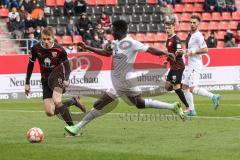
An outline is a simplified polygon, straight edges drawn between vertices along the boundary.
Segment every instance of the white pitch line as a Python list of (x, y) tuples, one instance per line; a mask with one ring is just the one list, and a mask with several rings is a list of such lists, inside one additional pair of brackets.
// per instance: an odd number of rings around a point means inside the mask
[[(218, 117), (214, 116), (216, 117), (206, 116), (199, 116), (189, 117), (188, 115), (188, 118), (193, 118), (193, 119), (197, 118), (206, 119), (227, 119), (236, 120), (240, 120), (240, 114), (239, 116), (235, 116), (223, 117)], [(161, 115), (161, 114), (157, 113), (140, 113), (142, 114), (136, 113), (131, 113), (125, 112), (123, 113), (106, 113), (109, 115), (115, 115), (119, 116), (122, 115), (127, 114), (127, 116), (133, 116), (140, 115), (138, 116), (153, 115)], [(0, 114), (2, 112), (11, 112), (26, 113), (44, 113), (44, 111), (38, 111), (22, 110), (0, 110)], [(162, 115), (167, 116), (173, 116), (171, 115), (163, 114)], [(81, 113), (79, 112), (71, 112), (74, 113)]]

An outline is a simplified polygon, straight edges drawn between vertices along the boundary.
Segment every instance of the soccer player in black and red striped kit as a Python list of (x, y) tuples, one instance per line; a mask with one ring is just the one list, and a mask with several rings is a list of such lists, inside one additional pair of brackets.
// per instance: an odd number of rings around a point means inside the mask
[[(173, 53), (176, 55), (176, 60), (174, 61), (170, 59), (167, 59), (168, 62), (170, 62), (170, 70), (167, 76), (167, 80), (165, 86), (166, 89), (170, 91), (173, 90), (174, 90), (187, 109), (189, 106), (185, 97), (184, 93), (181, 88), (181, 84), (184, 68), (185, 70), (185, 65), (183, 61), (182, 55), (178, 54), (177, 56), (177, 51), (182, 50), (181, 40), (180, 39), (175, 33), (175, 21), (174, 19), (170, 19), (166, 21), (165, 22), (165, 31), (167, 36), (166, 47), (168, 51), (168, 52)], [(165, 65), (167, 63), (166, 61)]]
[[(31, 54), (30, 53), (26, 77), (25, 88), (25, 94), (28, 95), (30, 91), (30, 80), (34, 65), (35, 61), (37, 58), (40, 66), (41, 78), (43, 93), (44, 108), (47, 116), (52, 116), (58, 114), (60, 114), (66, 123), (71, 126), (73, 122), (68, 109), (69, 106), (74, 105), (81, 109), (84, 113), (86, 111), (84, 107), (81, 103), (78, 97), (74, 97), (66, 102), (62, 102), (62, 97), (63, 89), (59, 87), (55, 87), (53, 90), (49, 88), (48, 81), (49, 74), (57, 67), (62, 64), (69, 70), (70, 70), (69, 62), (67, 56), (66, 52), (61, 46), (54, 42), (54, 31), (52, 27), (47, 27), (41, 31), (41, 41), (32, 47)], [(62, 84), (66, 87), (70, 84), (68, 82), (69, 74), (68, 74)]]

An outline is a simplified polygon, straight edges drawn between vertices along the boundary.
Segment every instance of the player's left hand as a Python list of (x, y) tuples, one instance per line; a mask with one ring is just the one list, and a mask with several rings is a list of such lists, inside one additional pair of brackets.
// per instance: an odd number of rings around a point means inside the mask
[(63, 87), (65, 88), (69, 86), (69, 82), (65, 80), (63, 82)]
[(186, 52), (183, 50), (177, 50), (175, 54), (176, 56), (181, 55), (182, 55)]

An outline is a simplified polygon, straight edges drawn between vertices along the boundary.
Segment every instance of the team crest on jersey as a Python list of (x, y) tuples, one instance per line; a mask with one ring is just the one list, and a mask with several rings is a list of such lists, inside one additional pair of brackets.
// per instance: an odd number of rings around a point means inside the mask
[(172, 77), (172, 82), (176, 82), (176, 76), (174, 74)]
[(119, 46), (120, 49), (123, 50), (129, 49), (132, 45), (132, 42), (128, 41), (124, 41), (120, 43)]
[(45, 68), (46, 67), (50, 67), (51, 63), (51, 59), (47, 57), (47, 58), (44, 59)]
[(52, 56), (55, 57), (57, 56), (57, 52), (52, 52)]
[(172, 44), (171, 40), (170, 42), (169, 40), (168, 46), (171, 46)]
[(37, 53), (40, 57), (41, 53), (40, 52)]

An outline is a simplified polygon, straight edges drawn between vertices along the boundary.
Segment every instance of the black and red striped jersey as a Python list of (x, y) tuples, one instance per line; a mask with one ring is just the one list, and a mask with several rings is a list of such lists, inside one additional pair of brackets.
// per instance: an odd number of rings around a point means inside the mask
[[(166, 43), (166, 47), (168, 51), (168, 52), (172, 53), (176, 55), (176, 53), (176, 51), (182, 49), (181, 41), (177, 35), (175, 35), (167, 39)], [(179, 56), (176, 56), (176, 60), (174, 61), (170, 60), (169, 58), (168, 61), (170, 61), (170, 68), (174, 70), (182, 69), (186, 68), (185, 67), (183, 60), (182, 55), (177, 55)]]
[(42, 81), (47, 79), (50, 74), (53, 70), (53, 69), (59, 65), (63, 62), (68, 60), (66, 51), (65, 51), (63, 47), (56, 43), (53, 44), (52, 48), (48, 49), (44, 48), (41, 43), (40, 41), (39, 43), (38, 43), (32, 48), (31, 53), (29, 59), (31, 62), (35, 62), (36, 58), (38, 60), (40, 67), (41, 77)]

